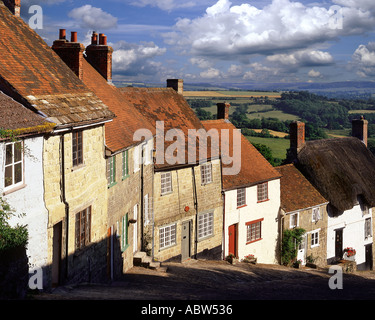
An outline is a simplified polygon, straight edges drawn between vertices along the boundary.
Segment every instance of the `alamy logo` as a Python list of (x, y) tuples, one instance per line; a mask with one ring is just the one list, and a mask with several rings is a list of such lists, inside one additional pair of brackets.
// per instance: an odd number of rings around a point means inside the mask
[(342, 267), (338, 266), (331, 266), (329, 269), (329, 274), (333, 274), (333, 275), (329, 280), (329, 287), (331, 290), (342, 289), (343, 289), (343, 272)]
[(37, 5), (33, 5), (29, 7), (29, 9), (28, 13), (33, 15), (29, 18), (29, 27), (32, 29), (43, 29), (43, 10), (41, 6)]
[[(189, 129), (187, 138), (181, 129), (170, 129), (165, 132), (164, 121), (156, 121), (156, 130), (155, 163), (161, 165), (167, 164), (174, 165), (202, 163), (206, 162), (210, 159), (220, 158), (223, 164), (222, 175), (236, 175), (240, 172), (241, 166), (241, 133), (240, 129), (223, 129), (219, 130), (213, 129), (208, 130), (202, 129)], [(147, 129), (138, 129), (133, 136), (133, 141), (141, 141), (144, 137), (146, 141), (153, 138), (152, 132)], [(210, 150), (210, 156), (208, 156), (208, 150)], [(198, 151), (199, 157), (196, 156)]]

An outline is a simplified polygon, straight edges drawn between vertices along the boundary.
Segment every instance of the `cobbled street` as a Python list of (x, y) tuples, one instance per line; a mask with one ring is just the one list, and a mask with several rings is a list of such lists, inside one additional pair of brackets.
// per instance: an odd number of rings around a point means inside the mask
[(276, 265), (255, 265), (243, 263), (232, 265), (224, 261), (191, 260), (183, 263), (164, 263), (168, 268), (167, 272), (156, 271), (139, 267), (134, 267), (119, 280), (108, 284), (83, 284), (56, 288), (52, 293), (46, 293), (35, 295), (31, 299), (44, 300), (179, 300), (293, 300), (297, 299), (308, 300), (344, 300), (362, 300), (375, 299), (375, 271), (358, 271), (352, 274), (343, 274), (343, 289), (332, 290), (329, 286), (329, 280), (334, 274), (329, 274), (328, 269), (313, 269), (307, 268), (297, 269)]

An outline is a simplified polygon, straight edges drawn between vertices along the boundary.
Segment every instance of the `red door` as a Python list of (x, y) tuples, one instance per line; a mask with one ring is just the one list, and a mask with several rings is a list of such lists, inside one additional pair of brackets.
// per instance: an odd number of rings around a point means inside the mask
[(237, 249), (237, 224), (236, 224), (229, 226), (228, 230), (229, 236), (229, 250), (228, 254), (232, 254), (236, 256), (236, 257), (238, 256)]

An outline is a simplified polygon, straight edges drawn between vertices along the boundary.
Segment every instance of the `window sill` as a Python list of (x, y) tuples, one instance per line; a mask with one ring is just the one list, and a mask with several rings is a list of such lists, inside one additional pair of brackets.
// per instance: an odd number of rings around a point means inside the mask
[(239, 206), (238, 205), (237, 209), (241, 209), (242, 208), (247, 207), (247, 204), (243, 204), (245, 205)]
[(123, 181), (130, 177), (130, 175), (128, 174), (122, 177), (122, 181)]
[(113, 183), (109, 185), (108, 184), (108, 189), (109, 189), (116, 185), (118, 183), (116, 182)]
[(263, 239), (264, 238), (260, 238), (255, 240), (247, 242), (246, 241), (246, 245), (257, 242)]
[(18, 191), (26, 187), (27, 186), (24, 182), (23, 184), (16, 186), (15, 186), (10, 189), (6, 190), (3, 192), (3, 196), (6, 196), (10, 194)]
[(201, 183), (201, 186), (205, 186), (213, 183), (213, 181), (208, 181), (210, 182)]
[(257, 201), (257, 203), (261, 203), (269, 201), (271, 199), (264, 199), (266, 200), (261, 200)]
[(213, 234), (209, 235), (199, 238), (198, 237), (198, 242), (204, 241), (209, 239), (215, 236), (214, 232)]
[(125, 246), (121, 248), (122, 253), (126, 251), (130, 246), (131, 245), (127, 244)]
[(85, 165), (83, 162), (82, 164), (74, 165), (73, 166), (71, 169), (71, 172), (73, 172), (82, 168), (86, 166)]
[(173, 193), (173, 190), (165, 193), (161, 193), (161, 196), (164, 196), (169, 195)]

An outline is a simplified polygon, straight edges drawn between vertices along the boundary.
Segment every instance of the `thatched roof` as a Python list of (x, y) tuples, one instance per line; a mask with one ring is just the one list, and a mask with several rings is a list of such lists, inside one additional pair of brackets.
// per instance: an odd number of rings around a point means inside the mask
[(306, 142), (306, 144), (298, 154), (298, 167), (307, 178), (330, 203), (333, 206), (340, 212), (351, 209), (357, 202), (359, 196), (371, 207), (375, 207), (375, 157), (359, 139), (351, 137), (347, 138), (340, 138), (311, 141)]

